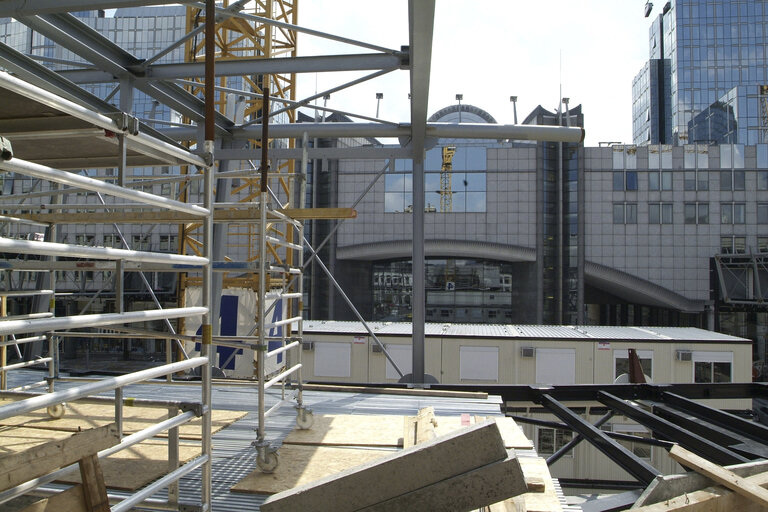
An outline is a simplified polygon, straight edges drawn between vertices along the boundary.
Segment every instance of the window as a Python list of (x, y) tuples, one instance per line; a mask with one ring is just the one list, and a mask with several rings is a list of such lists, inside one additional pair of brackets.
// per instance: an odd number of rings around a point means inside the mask
[(733, 352), (699, 352), (695, 351), (692, 355), (693, 365), (693, 381), (696, 383), (705, 383), (728, 382), (732, 382), (732, 372)]
[(763, 253), (764, 253), (768, 252), (768, 237), (757, 237), (757, 244), (758, 252)]
[(746, 238), (742, 236), (725, 236), (721, 238), (721, 253), (726, 254), (746, 254)]
[(75, 237), (75, 243), (78, 245), (82, 245), (91, 246), (95, 245), (95, 235), (87, 234), (77, 234)]
[(573, 434), (571, 431), (562, 429), (557, 429), (545, 427), (537, 427), (537, 445), (536, 449), (539, 454), (553, 454), (572, 440)]
[(536, 384), (575, 384), (575, 349), (537, 348), (535, 354), (535, 373)]
[(178, 235), (159, 235), (159, 250), (163, 252), (178, 252)]
[[(628, 350), (624, 349), (617, 349), (613, 351), (614, 363), (614, 373), (613, 378), (614, 380), (623, 374), (629, 374), (629, 357)], [(641, 367), (644, 374), (649, 378), (653, 378), (652, 367), (653, 350), (637, 350), (636, 352), (640, 361)]]
[(143, 250), (141, 251), (149, 250), (150, 240), (150, 236), (138, 235), (132, 235), (132, 243), (131, 250)]
[(484, 380), (494, 382), (498, 382), (499, 354), (499, 347), (460, 346), (460, 380)]
[(685, 203), (684, 210), (685, 224), (709, 224), (709, 216), (708, 203)]
[(757, 208), (757, 222), (760, 224), (768, 224), (768, 203), (758, 203)]
[(768, 171), (757, 171), (757, 186), (758, 190), (768, 190)]
[[(630, 435), (643, 438), (651, 438), (650, 432), (641, 425), (623, 424), (613, 424), (609, 426), (613, 432)], [(618, 442), (632, 452), (636, 456), (647, 460), (651, 460), (652, 454), (651, 445), (640, 442), (618, 439)]]
[(672, 203), (649, 203), (649, 224), (673, 224), (673, 207)]
[(637, 207), (636, 203), (613, 203), (613, 224), (637, 224)]
[(745, 172), (742, 170), (727, 170), (720, 172), (720, 189), (724, 191), (741, 191), (745, 190)]
[(618, 191), (636, 191), (638, 187), (637, 171), (613, 171), (613, 190)]
[(721, 213), (721, 224), (745, 224), (745, 203), (720, 203)]
[(121, 247), (121, 243), (119, 237), (114, 234), (105, 234), (103, 237), (103, 246), (106, 247), (117, 248)]

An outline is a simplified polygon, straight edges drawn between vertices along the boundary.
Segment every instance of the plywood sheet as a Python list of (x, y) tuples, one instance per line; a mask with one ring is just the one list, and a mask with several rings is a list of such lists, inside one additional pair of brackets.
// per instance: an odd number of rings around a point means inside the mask
[(0, 457), (7, 454), (16, 453), (39, 445), (49, 441), (62, 440), (71, 437), (72, 432), (64, 431), (55, 431), (11, 426), (9, 427), (0, 427)]
[[(315, 415), (313, 426), (308, 430), (295, 430), (288, 434), (283, 443), (288, 444), (335, 446), (355, 446), (394, 447), (403, 446), (403, 416), (385, 415)], [(507, 449), (533, 449), (533, 443), (525, 435), (512, 418), (494, 417)], [(443, 435), (463, 427), (460, 417), (437, 416), (436, 436)], [(470, 424), (485, 421), (486, 417), (470, 417)]]
[[(65, 415), (60, 419), (51, 419), (45, 410), (35, 411), (31, 413), (2, 420), (0, 426), (17, 426), (74, 432), (102, 426), (114, 422), (114, 405), (68, 403)], [(124, 433), (132, 433), (137, 432), (167, 418), (167, 413), (165, 409), (142, 407), (123, 407), (123, 414), (124, 418), (123, 429)], [(247, 415), (247, 412), (237, 411), (214, 410), (212, 414), (212, 433), (216, 432)], [(199, 418), (179, 427), (180, 437), (184, 439), (201, 440), (200, 423)], [(3, 400), (0, 405), (8, 402)]]
[(390, 447), (402, 446), (403, 426), (403, 416), (387, 415), (315, 415), (312, 427), (307, 430), (294, 430), (284, 439), (283, 444), (340, 446), (367, 446)]
[[(292, 445), (283, 445), (278, 452), (279, 465), (273, 474), (264, 474), (258, 469), (251, 473), (230, 489), (234, 492), (258, 494), (272, 494), (310, 482), (368, 462), (392, 453), (392, 450), (377, 450), (371, 449)], [(400, 422), (400, 430), (402, 431), (402, 417), (397, 417)]]
[[(140, 489), (168, 472), (168, 451), (167, 442), (159, 440), (148, 440), (116, 453), (106, 458), (100, 459), (100, 463), (106, 485), (109, 488), (130, 491)], [(201, 454), (201, 449), (198, 444), (179, 444), (179, 459), (183, 463)], [(61, 477), (58, 481), (66, 483), (81, 483), (79, 470), (76, 468)]]

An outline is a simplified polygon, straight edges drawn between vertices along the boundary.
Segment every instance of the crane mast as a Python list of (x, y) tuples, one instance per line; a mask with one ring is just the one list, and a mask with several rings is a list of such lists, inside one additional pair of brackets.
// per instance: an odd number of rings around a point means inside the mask
[(442, 148), (442, 163), (440, 179), (440, 212), (452, 212), (452, 184), (451, 180), (452, 176), (452, 161), (456, 151), (456, 146), (446, 146)]

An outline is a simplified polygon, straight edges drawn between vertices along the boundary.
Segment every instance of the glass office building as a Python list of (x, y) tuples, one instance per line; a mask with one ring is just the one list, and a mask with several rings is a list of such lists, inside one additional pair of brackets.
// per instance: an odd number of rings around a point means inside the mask
[[(765, 141), (768, 123), (768, 62), (766, 52), (768, 41), (768, 2), (761, 0), (706, 1), (702, 0), (671, 0), (665, 3), (649, 30), (649, 61), (633, 81), (633, 135), (635, 144), (653, 144), (728, 143), (757, 144)], [(670, 129), (664, 129), (668, 119)]]

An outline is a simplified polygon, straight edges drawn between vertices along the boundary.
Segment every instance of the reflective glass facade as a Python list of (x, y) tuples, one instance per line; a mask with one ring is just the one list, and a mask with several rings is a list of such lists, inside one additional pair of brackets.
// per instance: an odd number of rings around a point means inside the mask
[[(669, 69), (669, 91), (663, 74), (656, 74), (663, 79), (654, 83), (645, 67), (635, 80), (633, 114), (635, 144), (655, 143), (682, 144), (697, 142), (719, 143), (724, 142), (750, 144), (763, 142), (763, 134), (768, 127), (768, 105), (765, 92), (760, 86), (768, 84), (768, 62), (766, 58), (768, 19), (768, 3), (763, 0), (736, 0), (728, 1), (696, 0), (672, 0), (666, 3), (650, 29), (650, 63), (646, 67), (653, 68), (653, 59), (661, 59)], [(671, 132), (655, 134), (644, 123), (652, 124), (655, 115), (668, 108), (671, 121)]]

